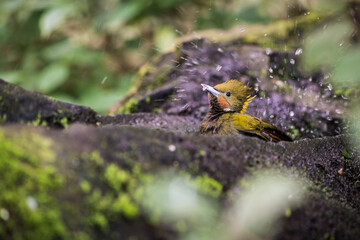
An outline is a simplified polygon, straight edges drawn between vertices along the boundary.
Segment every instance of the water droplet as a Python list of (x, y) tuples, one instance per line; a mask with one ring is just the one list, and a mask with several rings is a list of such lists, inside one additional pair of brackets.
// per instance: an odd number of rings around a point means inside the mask
[(38, 208), (38, 204), (36, 200), (34, 198), (30, 196), (29, 195), (26, 199), (26, 202), (28, 206), (31, 210), (36, 210)]
[(10, 214), (8, 210), (4, 208), (1, 208), (0, 211), (0, 217), (5, 221), (9, 220), (10, 216)]
[(108, 78), (107, 76), (103, 78), (101, 82), (101, 84), (104, 84)]
[(293, 64), (291, 65), (295, 64), (295, 60), (294, 59), (290, 59), (290, 64)]
[(342, 114), (344, 112), (339, 109), (337, 109), (334, 111), (338, 114)]
[(219, 71), (223, 68), (222, 67), (221, 65), (217, 65), (216, 70)]
[(297, 48), (295, 52), (295, 55), (298, 55), (302, 54), (303, 50), (302, 48)]
[(291, 110), (289, 114), (291, 118), (292, 117), (294, 116), (294, 112), (292, 111)]
[(174, 152), (176, 150), (176, 146), (172, 144), (168, 146), (168, 148), (170, 152)]
[(183, 35), (183, 32), (179, 31), (181, 30), (176, 29), (175, 32), (181, 35)]
[(189, 107), (189, 103), (185, 104), (181, 109), (182, 110), (184, 110), (188, 108)]

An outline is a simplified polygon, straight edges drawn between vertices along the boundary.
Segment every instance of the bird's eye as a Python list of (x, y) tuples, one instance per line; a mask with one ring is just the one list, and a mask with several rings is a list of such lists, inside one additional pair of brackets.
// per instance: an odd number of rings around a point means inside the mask
[(229, 92), (227, 92), (225, 93), (227, 97), (230, 97), (231, 95), (231, 93)]

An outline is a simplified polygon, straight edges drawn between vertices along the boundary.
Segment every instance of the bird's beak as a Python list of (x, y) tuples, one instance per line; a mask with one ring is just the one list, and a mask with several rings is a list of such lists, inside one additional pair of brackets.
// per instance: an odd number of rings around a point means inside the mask
[(206, 90), (211, 93), (216, 97), (217, 97), (221, 94), (220, 92), (216, 90), (212, 87), (206, 84), (201, 84), (203, 88), (203, 91), (207, 91)]

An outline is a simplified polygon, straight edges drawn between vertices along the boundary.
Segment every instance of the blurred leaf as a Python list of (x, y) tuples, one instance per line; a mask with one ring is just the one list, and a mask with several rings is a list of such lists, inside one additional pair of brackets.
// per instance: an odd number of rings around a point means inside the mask
[(172, 27), (168, 26), (164, 26), (164, 27), (159, 28), (155, 31), (154, 38), (154, 42), (159, 51), (166, 51), (172, 49), (175, 45), (176, 39), (177, 37), (175, 31)]
[(347, 2), (346, 0), (316, 0), (314, 4), (312, 4), (312, 8), (316, 11), (321, 13), (322, 12), (326, 12), (324, 13), (331, 12), (339, 12), (344, 11), (346, 6)]
[(360, 69), (358, 66), (360, 62), (360, 47), (355, 47), (357, 48), (353, 48), (346, 52), (346, 54), (339, 60), (335, 66), (335, 67), (332, 72), (332, 77), (331, 79), (337, 84), (341, 86), (341, 85), (345, 86), (354, 85), (360, 86)]
[(53, 63), (44, 69), (40, 74), (38, 81), (38, 90), (43, 93), (48, 93), (52, 91), (58, 87), (66, 80), (69, 75), (69, 71), (68, 67), (62, 64), (57, 63)]
[(13, 84), (19, 82), (20, 80), (21, 75), (19, 71), (11, 71), (9, 72), (0, 72), (0, 78), (6, 81), (6, 82), (13, 83)]
[(44, 58), (49, 61), (52, 61), (62, 59), (71, 54), (74, 53), (75, 48), (72, 43), (66, 40), (64, 41), (57, 42), (47, 47), (42, 49), (41, 53)]
[(308, 36), (305, 41), (303, 58), (305, 66), (312, 70), (320, 67), (321, 66), (330, 66), (336, 63), (337, 59), (342, 55), (344, 51), (343, 47), (348, 44), (352, 28), (351, 24), (347, 21), (343, 21), (339, 23), (334, 23), (327, 25)]
[(80, 104), (85, 105), (90, 107), (96, 111), (100, 114), (105, 114), (111, 105), (123, 98), (127, 92), (130, 88), (131, 84), (131, 76), (126, 76), (122, 78), (116, 80), (119, 84), (117, 88), (114, 88), (110, 90), (103, 89), (109, 80), (104, 81), (104, 79), (98, 82), (98, 86), (94, 86), (94, 85), (89, 88), (83, 90), (80, 99), (77, 103)]
[(42, 37), (48, 37), (52, 32), (60, 27), (65, 21), (74, 11), (73, 5), (64, 5), (66, 6), (56, 7), (50, 9), (45, 12), (40, 19), (39, 25)]
[(142, 1), (133, 1), (126, 4), (119, 4), (119, 6), (111, 11), (109, 14), (107, 23), (106, 24), (106, 28), (109, 30), (113, 30), (118, 28), (125, 24), (127, 22), (134, 18), (140, 13), (144, 6), (146, 6), (146, 2)]
[(239, 236), (243, 236), (247, 234), (251, 236), (266, 236), (267, 239), (274, 231), (274, 225), (279, 218), (285, 215), (286, 210), (291, 207), (300, 202), (304, 194), (301, 179), (290, 177), (281, 172), (274, 170), (265, 170), (267, 171), (262, 171), (248, 180), (249, 182), (247, 188), (242, 191), (232, 209), (230, 209), (228, 219), (228, 224), (225, 225), (227, 229), (227, 233), (235, 237), (230, 239), (238, 239)]

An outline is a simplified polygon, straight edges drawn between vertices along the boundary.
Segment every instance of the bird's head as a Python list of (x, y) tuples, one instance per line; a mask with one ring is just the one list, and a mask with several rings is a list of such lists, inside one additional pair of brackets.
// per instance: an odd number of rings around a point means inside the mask
[(251, 97), (250, 93), (251, 89), (246, 86), (239, 81), (235, 80), (230, 80), (212, 87), (205, 84), (200, 84), (203, 86), (203, 90), (209, 92), (208, 97), (209, 95), (209, 103), (211, 108), (217, 111), (232, 112), (237, 112), (244, 113), (246, 110), (248, 105), (252, 100), (255, 96)]

